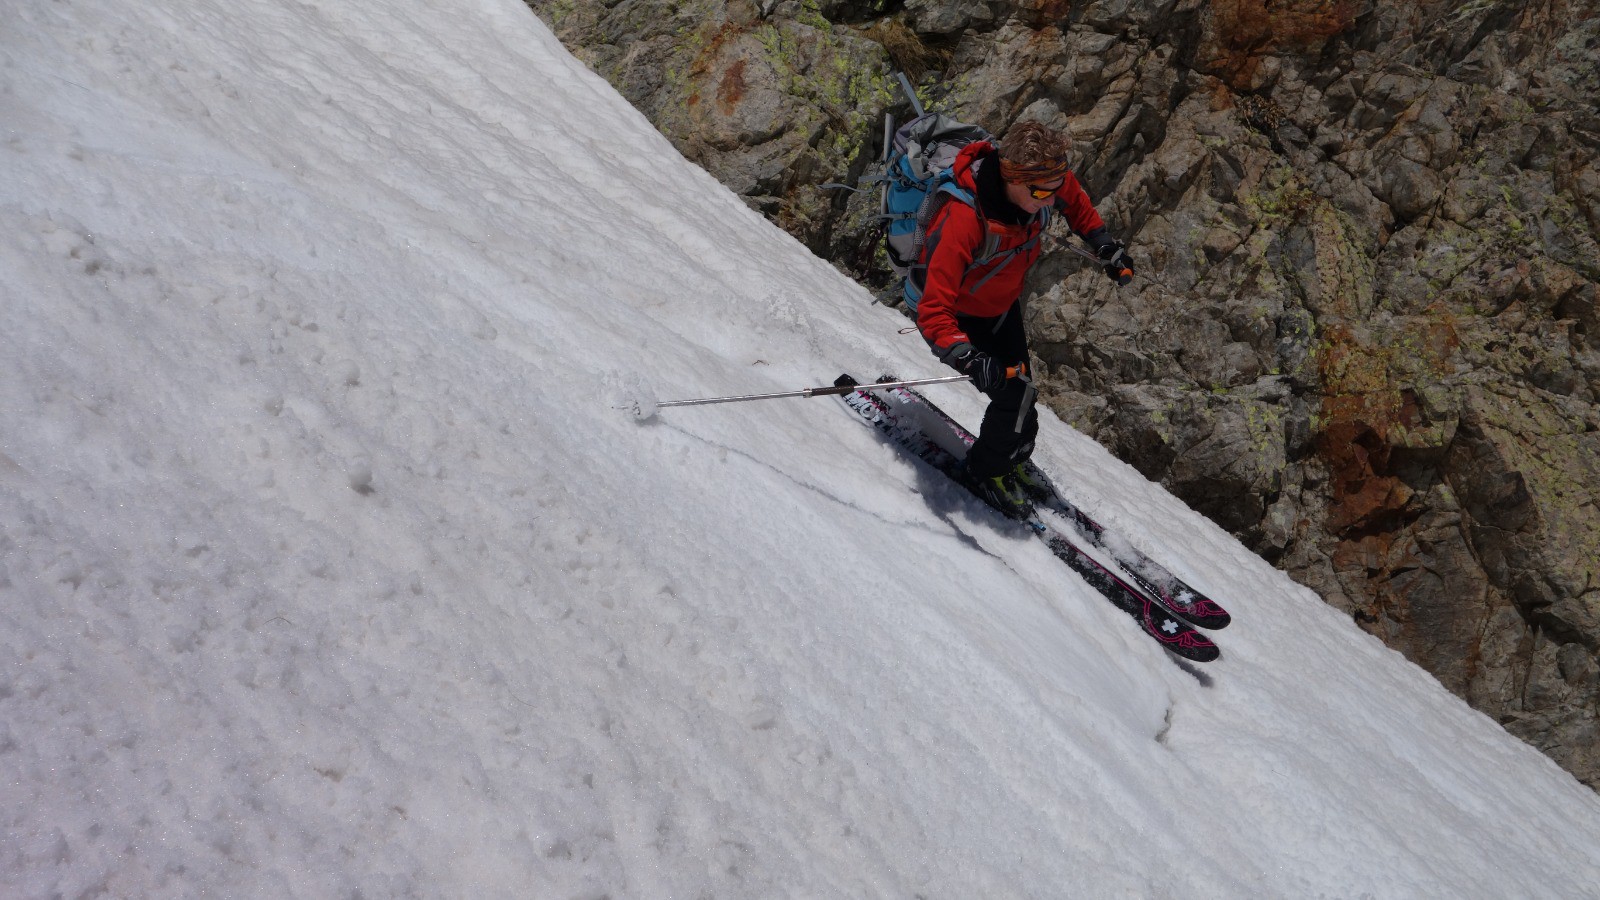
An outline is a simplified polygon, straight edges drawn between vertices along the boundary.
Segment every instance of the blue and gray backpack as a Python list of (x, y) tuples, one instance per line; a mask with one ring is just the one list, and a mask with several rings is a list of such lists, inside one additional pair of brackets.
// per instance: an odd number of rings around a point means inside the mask
[[(928, 227), (940, 207), (951, 198), (976, 208), (975, 197), (956, 182), (951, 167), (962, 149), (973, 142), (992, 139), (990, 133), (981, 127), (960, 122), (938, 113), (925, 113), (898, 128), (888, 146), (885, 173), (872, 180), (882, 182), (879, 217), (884, 224), (887, 251), (892, 269), (902, 279), (904, 300), (914, 315), (923, 292), (926, 268), (921, 259)], [(1038, 237), (1004, 254), (997, 253), (999, 238), (990, 234), (969, 268), (990, 264), (1000, 256), (1009, 257), (984, 276), (985, 282), (1000, 270), (1016, 255), (1037, 243)], [(1049, 209), (1040, 212), (1047, 226)]]

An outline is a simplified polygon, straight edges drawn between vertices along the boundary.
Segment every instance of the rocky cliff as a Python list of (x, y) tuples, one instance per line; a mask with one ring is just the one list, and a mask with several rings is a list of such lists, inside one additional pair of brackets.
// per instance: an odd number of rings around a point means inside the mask
[(1588, 784), (1600, 788), (1600, 244), (1600, 0), (1359, 3), (1325, 0), (529, 0), (573, 51), (613, 83), (683, 151), (812, 248), (875, 287), (887, 281), (866, 198), (817, 188), (870, 172), (885, 111), (906, 114), (889, 72), (909, 71), (927, 104), (998, 131), (1025, 116), (1070, 129), (1079, 143), (1079, 173), (1111, 227), (1131, 241), (1146, 278), (1118, 291), (1058, 246), (1036, 268), (1028, 319), (1049, 406), (1223, 526)]

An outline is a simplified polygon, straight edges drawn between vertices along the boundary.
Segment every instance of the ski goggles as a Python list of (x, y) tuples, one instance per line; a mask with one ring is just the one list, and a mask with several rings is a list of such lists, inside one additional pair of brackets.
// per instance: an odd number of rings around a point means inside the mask
[(1030, 184), (1026, 186), (1029, 194), (1033, 199), (1040, 200), (1046, 199), (1054, 195), (1064, 184), (1064, 178), (1063, 181), (1059, 182), (1053, 186), (1046, 187)]

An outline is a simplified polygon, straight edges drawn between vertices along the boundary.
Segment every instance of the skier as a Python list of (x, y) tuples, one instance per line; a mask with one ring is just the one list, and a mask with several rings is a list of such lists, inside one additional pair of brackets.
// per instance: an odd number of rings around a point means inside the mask
[(1070, 137), (1033, 120), (1015, 124), (998, 142), (980, 141), (965, 146), (951, 167), (956, 183), (970, 193), (976, 203), (944, 202), (929, 221), (922, 253), (911, 277), (921, 280), (922, 295), (917, 307), (918, 329), (941, 361), (972, 378), (973, 385), (991, 399), (978, 435), (966, 459), (963, 475), (971, 488), (989, 503), (1013, 518), (1026, 518), (1047, 489), (1028, 479), (1024, 465), (1031, 455), (1038, 427), (1034, 389), (1024, 370), (1008, 378), (1007, 369), (1028, 365), (1029, 353), (1021, 307), (1024, 278), (1039, 255), (1042, 234), (1052, 210), (1063, 215), (1072, 231), (1089, 244), (1112, 281), (1125, 285), (1134, 273), (1124, 244), (1109, 235), (1106, 226), (1069, 168)]

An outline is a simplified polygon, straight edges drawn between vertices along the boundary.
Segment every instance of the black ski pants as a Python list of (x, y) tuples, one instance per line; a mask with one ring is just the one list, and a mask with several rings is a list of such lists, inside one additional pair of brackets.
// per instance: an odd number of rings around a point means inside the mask
[[(988, 393), (991, 401), (983, 419), (978, 438), (967, 455), (967, 470), (974, 477), (991, 477), (1005, 473), (1031, 456), (1038, 428), (1034, 391), (1026, 380), (1012, 377), (997, 389)], [(993, 357), (1009, 368), (1023, 363), (1032, 369), (1020, 301), (996, 319), (957, 315), (957, 324), (970, 339), (975, 348)]]

